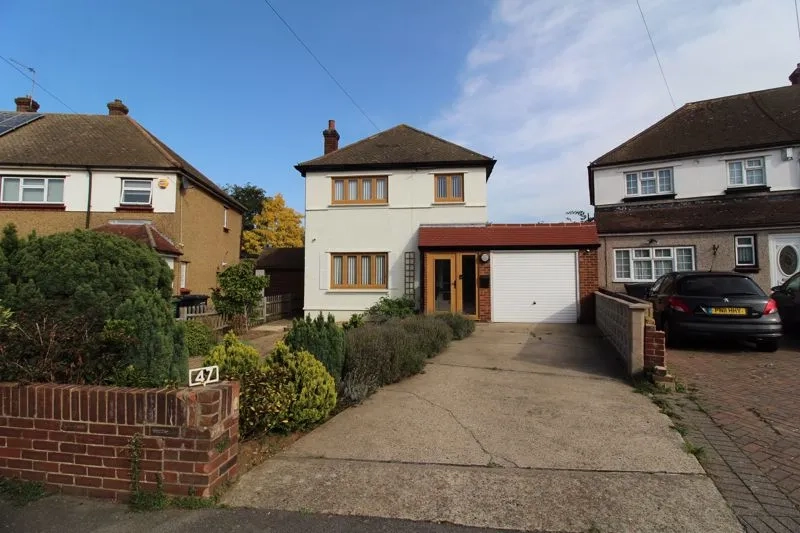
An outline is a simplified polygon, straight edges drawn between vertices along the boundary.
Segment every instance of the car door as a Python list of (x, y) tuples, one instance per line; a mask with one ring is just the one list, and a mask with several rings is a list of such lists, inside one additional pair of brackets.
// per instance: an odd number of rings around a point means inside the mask
[(796, 324), (800, 318), (800, 283), (800, 273), (797, 273), (784, 282), (781, 286), (775, 287), (771, 297), (776, 301), (782, 321), (786, 324)]

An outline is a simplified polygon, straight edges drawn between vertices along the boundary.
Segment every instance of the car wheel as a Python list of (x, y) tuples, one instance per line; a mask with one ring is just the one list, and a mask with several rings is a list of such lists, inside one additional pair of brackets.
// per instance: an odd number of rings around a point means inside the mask
[(779, 342), (776, 340), (766, 341), (758, 342), (756, 346), (759, 351), (768, 352), (776, 352), (779, 347)]

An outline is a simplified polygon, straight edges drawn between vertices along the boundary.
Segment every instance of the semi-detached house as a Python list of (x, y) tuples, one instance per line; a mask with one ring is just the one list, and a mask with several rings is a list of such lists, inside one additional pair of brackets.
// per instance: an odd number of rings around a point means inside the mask
[(129, 116), (127, 106), (118, 100), (108, 103), (108, 115), (38, 113), (39, 105), (29, 97), (16, 98), (16, 111), (0, 112), (0, 227), (11, 221), (24, 236), (33, 231), (40, 235), (79, 229), (94, 229), (125, 236), (143, 243), (161, 254), (174, 272), (174, 292), (208, 293), (216, 284), (216, 273), (227, 265), (238, 262), (243, 207), (212, 181)]
[(496, 160), (404, 124), (341, 148), (333, 120), (323, 132), (324, 155), (295, 166), (305, 179), (305, 240), (304, 307), (305, 313), (331, 313), (339, 320), (346, 320), (351, 314), (362, 312), (384, 296), (413, 298), (424, 312), (460, 311), (478, 320), (508, 322), (560, 322), (591, 321), (592, 313), (591, 295), (597, 286), (597, 237), (594, 224), (492, 224), (487, 221), (487, 184)]

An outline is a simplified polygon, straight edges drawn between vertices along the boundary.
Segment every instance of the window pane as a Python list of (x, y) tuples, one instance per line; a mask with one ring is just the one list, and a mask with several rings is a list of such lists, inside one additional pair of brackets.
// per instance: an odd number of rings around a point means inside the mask
[(375, 257), (376, 265), (376, 275), (375, 284), (381, 286), (386, 286), (386, 257), (384, 254), (380, 254)]
[(150, 204), (150, 191), (134, 191), (126, 190), (123, 194), (122, 203)]
[(746, 164), (747, 168), (759, 168), (763, 167), (763, 161), (760, 157), (756, 159), (747, 159)]
[(334, 180), (334, 200), (338, 201), (342, 201), (345, 199), (344, 194), (345, 189), (343, 180)]
[(737, 258), (736, 265), (755, 265), (755, 260), (754, 251), (752, 247), (737, 247)]
[(740, 185), (744, 183), (743, 178), (743, 170), (741, 161), (734, 161), (728, 163), (729, 175), (729, 180), (730, 184), (735, 185)]
[(764, 173), (763, 169), (746, 169), (746, 179), (748, 185), (760, 185), (765, 183), (764, 178)]
[(652, 262), (649, 260), (642, 261), (640, 260), (633, 260), (634, 270), (634, 280), (643, 280), (645, 281), (654, 279), (653, 278)]
[(19, 201), (20, 180), (16, 178), (4, 178), (2, 182), (3, 184), (2, 201), (11, 202), (15, 202)]
[(123, 185), (124, 189), (151, 190), (151, 180), (124, 180)]
[(372, 277), (371, 274), (371, 256), (366, 255), (361, 257), (361, 281), (360, 281), (362, 285), (367, 285), (371, 284)]
[(436, 178), (437, 182), (437, 186), (436, 197), (439, 198), (447, 198), (447, 176), (437, 176)]
[(634, 258), (649, 258), (650, 256), (650, 249), (635, 249), (634, 252)]
[(24, 186), (27, 180), (23, 183), (22, 194), (22, 202), (43, 202), (45, 198), (43, 184), (41, 188), (29, 188)]
[(452, 178), (452, 197), (458, 199), (463, 198), (462, 183), (462, 176), (458, 175), (454, 175)]
[(641, 194), (654, 194), (657, 192), (656, 187), (656, 182), (655, 173), (652, 171), (643, 171), (641, 174)]
[(659, 192), (672, 192), (672, 173), (671, 169), (663, 169), (658, 171), (658, 188)]
[(688, 271), (695, 270), (694, 261), (694, 254), (692, 248), (676, 248), (675, 252), (676, 258), (676, 271)]
[(749, 246), (753, 244), (753, 237), (738, 237), (737, 236), (736, 241), (737, 246)]
[(347, 285), (353, 285), (357, 284), (357, 256), (347, 256)]
[(358, 200), (358, 180), (349, 180), (348, 185), (349, 189), (348, 192), (348, 200), (353, 201)]
[(654, 261), (654, 271), (655, 277), (659, 277), (665, 274), (672, 272), (673, 268), (673, 263), (671, 259), (660, 259)]
[(671, 258), (672, 256), (672, 249), (667, 248), (665, 249), (655, 249), (655, 257)]
[(630, 250), (615, 250), (615, 274), (617, 279), (630, 279), (631, 275), (630, 264)]
[(362, 200), (372, 200), (372, 179), (365, 179), (362, 183)]
[(638, 174), (626, 174), (626, 195), (634, 195), (638, 194)]
[(47, 198), (47, 202), (63, 202), (64, 179), (48, 179)]
[(376, 199), (383, 200), (387, 199), (386, 192), (386, 178), (380, 178), (376, 180)]
[(334, 285), (341, 285), (343, 282), (343, 260), (342, 256), (333, 256), (333, 281)]

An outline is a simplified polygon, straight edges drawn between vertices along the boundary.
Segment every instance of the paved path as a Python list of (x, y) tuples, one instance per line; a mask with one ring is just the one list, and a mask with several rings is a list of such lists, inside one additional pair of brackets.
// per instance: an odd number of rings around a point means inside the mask
[(683, 452), (681, 438), (647, 398), (636, 394), (619, 378), (606, 346), (593, 327), (553, 327), (492, 324), (480, 326), (472, 338), (457, 343), (432, 361), (423, 374), (381, 390), (362, 405), (347, 410), (294, 444), (288, 450), (246, 474), (227, 495), (225, 503), (234, 506), (397, 518), (507, 529), (573, 532), (592, 530), (622, 532), (674, 531), (703, 533), (741, 531), (733, 514), (693, 456)]
[(682, 412), (690, 429), (687, 439), (707, 449), (702, 463), (748, 532), (769, 533), (800, 532), (800, 353), (797, 339), (787, 339), (782, 350), (774, 354), (755, 352), (740, 345), (710, 346), (695, 346), (690, 349), (668, 351), (668, 364), (679, 379), (689, 384), (693, 392), (688, 396), (703, 410), (687, 409)]

